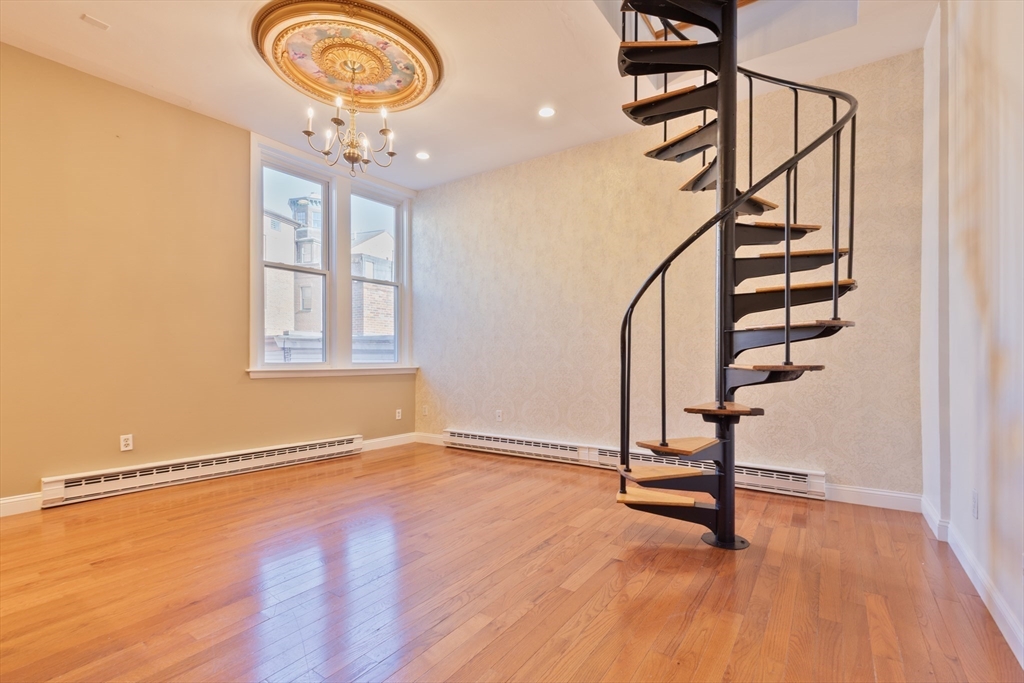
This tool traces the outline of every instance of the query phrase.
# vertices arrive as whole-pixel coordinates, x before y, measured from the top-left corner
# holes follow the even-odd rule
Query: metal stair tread
[[[833,281],[826,281],[824,282],[804,283],[791,285],[791,290],[802,290],[824,288],[833,288]],[[781,292],[785,290],[785,285],[766,287],[756,289],[754,293],[760,293]],[[851,279],[843,279],[838,282],[839,287],[856,287],[856,281]]]
[[[696,191],[691,189],[695,186],[695,185],[711,168],[716,166],[717,157],[705,165],[692,177],[679,187],[680,191]],[[708,186],[697,191],[702,191],[705,189],[713,189],[717,179],[712,181]]]
[[[786,224],[779,222],[773,222],[755,221],[749,225],[753,227],[773,229],[784,229]],[[820,230],[822,226],[815,224],[810,224],[790,223],[791,230],[792,229],[807,231],[813,231]],[[779,208],[776,204],[774,208]]]
[[[809,250],[791,251],[791,257],[796,256],[805,256],[828,255],[833,254],[833,249],[816,249],[814,250]],[[758,258],[785,258],[785,252],[770,252],[760,254]],[[842,247],[838,250],[841,255],[850,253],[848,247]]]
[[[685,408],[684,412],[692,414],[726,415],[745,416],[759,416],[764,415],[764,409],[748,407],[744,405],[733,402],[724,402],[724,408],[720,408],[718,402],[711,402]]]
[[[682,141],[701,130],[705,126],[701,125],[698,125],[665,142],[659,144],[645,152],[645,156],[649,156],[663,149],[665,149]]]
[[[627,488],[626,493],[618,493],[616,499],[617,503],[634,504],[661,505],[684,507],[693,507],[695,504],[695,499],[688,497],[654,490],[646,489]]]
[[[620,475],[635,483],[658,481],[688,477],[705,476],[705,470],[692,467],[669,465],[630,464],[631,472],[625,472],[620,464],[618,468]]]
[[[852,327],[856,325],[853,321],[837,320],[814,320],[791,323],[789,328],[828,327]],[[762,331],[781,330],[785,328],[785,323],[772,324],[746,327],[733,330],[733,332],[750,331]]]
[[[719,440],[715,438],[703,437],[681,437],[683,438],[667,439],[667,446],[660,446],[660,440],[638,441],[637,445],[642,448],[645,448],[658,453],[669,453],[679,455],[690,456],[717,444]]]
[[[678,40],[672,41],[656,40],[654,41],[625,41],[620,43],[620,49],[653,48],[678,47],[687,47],[697,45],[699,41],[693,40],[680,41]]]
[[[655,103],[661,101],[696,90],[698,86],[687,86],[687,87],[665,93],[660,93],[656,95],[646,98],[621,105],[624,111],[641,106]]]
[[[762,372],[785,371],[823,371],[825,366],[821,365],[804,365],[792,364],[788,365],[782,364],[764,364],[746,365],[732,364],[727,367],[737,370],[746,370]]]

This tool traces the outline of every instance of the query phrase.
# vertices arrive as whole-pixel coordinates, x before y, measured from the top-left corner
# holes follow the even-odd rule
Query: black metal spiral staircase
[[[641,125],[665,125],[664,142],[645,153],[651,159],[680,162],[702,156],[702,168],[679,189],[694,192],[716,189],[718,212],[671,252],[647,278],[627,308],[621,327],[621,429],[618,501],[630,508],[703,525],[711,530],[702,537],[710,545],[732,549],[746,548],[749,542],[735,534],[735,431],[741,417],[764,415],[764,410],[734,403],[735,393],[741,387],[796,380],[806,372],[822,370],[824,366],[792,363],[791,343],[831,336],[853,323],[839,318],[839,298],[857,286],[852,277],[856,124],[857,100],[847,93],[788,81],[743,69],[737,65],[737,0],[626,0],[622,7],[622,42],[619,54],[620,74],[634,77],[634,102],[622,106],[625,114]],[[676,259],[710,229],[716,228],[716,401],[684,409],[715,425],[715,437],[668,438],[666,408],[665,275]],[[661,295],[661,437],[636,443],[662,457],[714,462],[714,471],[670,465],[630,464],[630,426],[632,315],[645,294],[659,279]],[[757,80],[786,88],[794,94],[793,156],[756,181],[753,176],[753,82]],[[831,247],[793,252],[791,242],[819,231],[821,226],[797,223],[799,162],[830,140],[832,144],[832,178]],[[799,93],[803,91],[831,99],[833,125],[804,147],[799,146]],[[749,114],[748,189],[737,188],[738,76],[747,77]],[[847,245],[840,247],[840,171],[842,131],[850,127]],[[784,174],[785,200],[781,222],[737,222],[737,215],[759,216],[780,206],[755,195]],[[777,364],[740,365],[735,359],[746,350],[782,345],[784,358]],[[792,306],[832,301],[831,319],[792,322]],[[636,77],[664,74],[665,92],[638,100]],[[655,18],[664,27],[663,40],[637,41],[640,14]],[[736,325],[750,313],[783,310],[782,323],[741,328]],[[668,92],[668,73],[703,72],[705,83]],[[667,121],[700,112],[703,123],[669,140]],[[792,272],[815,270],[831,264],[831,280],[792,284]],[[784,275],[784,284],[740,292],[735,289],[750,278]],[[735,256],[740,246],[781,244],[783,249],[753,258]],[[682,24],[708,28],[717,39],[702,43],[687,39]],[[669,491],[705,492],[716,502],[702,502]],[[842,117],[837,116],[839,100],[849,105]],[[840,278],[840,260],[846,257],[846,277]],[[714,160],[703,164],[710,149],[717,151]],[[627,41],[627,28],[633,28],[633,41]],[[708,111],[717,115],[708,122]]]

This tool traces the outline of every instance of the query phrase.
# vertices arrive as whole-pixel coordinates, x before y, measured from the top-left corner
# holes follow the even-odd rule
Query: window
[[[296,207],[314,197],[326,196],[326,184],[323,180],[307,177],[264,165],[262,171],[262,188],[264,223],[262,266],[264,285],[262,362],[266,364],[287,363],[322,363],[326,361],[325,331],[325,296],[329,272],[321,259],[313,259],[312,243],[306,241],[299,245],[298,240],[320,240],[319,231],[311,237],[304,235]],[[292,219],[283,221],[273,218],[274,213]]]
[[[396,231],[399,213],[396,206],[353,194],[351,201],[352,305],[352,359],[354,363],[384,363],[397,361],[397,341],[398,287],[395,281]]]
[[[408,296],[405,291],[408,282],[403,250],[407,240],[410,192],[395,190],[367,177],[350,178],[346,169],[327,167],[320,160],[252,134],[252,230],[250,378],[416,372],[410,361]]]

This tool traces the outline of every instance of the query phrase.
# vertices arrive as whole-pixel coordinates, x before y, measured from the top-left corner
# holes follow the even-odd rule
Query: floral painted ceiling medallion
[[[436,48],[424,34],[406,20],[382,7],[359,0],[332,2],[325,0],[276,0],[263,8],[255,18],[252,28],[253,41],[261,56],[281,78],[297,89],[321,102],[333,105],[340,95],[345,107],[365,112],[380,110],[383,106],[392,111],[407,109],[423,102],[437,87],[442,77],[442,64]]]

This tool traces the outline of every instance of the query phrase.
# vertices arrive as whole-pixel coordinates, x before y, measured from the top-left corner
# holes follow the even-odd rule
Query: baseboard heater
[[[619,462],[619,451],[605,448],[478,433],[450,429],[444,431],[444,446],[468,450],[561,462],[610,469],[615,469]],[[736,487],[825,500],[825,472],[745,463],[736,463]],[[631,460],[644,463],[695,467],[714,472],[715,464],[709,461],[687,461],[659,456],[647,451],[634,452],[630,451]]]
[[[42,479],[42,508],[66,504],[207,479],[355,454],[362,450],[362,435],[356,435],[317,441],[300,443],[146,464],[138,466],[51,477]]]

